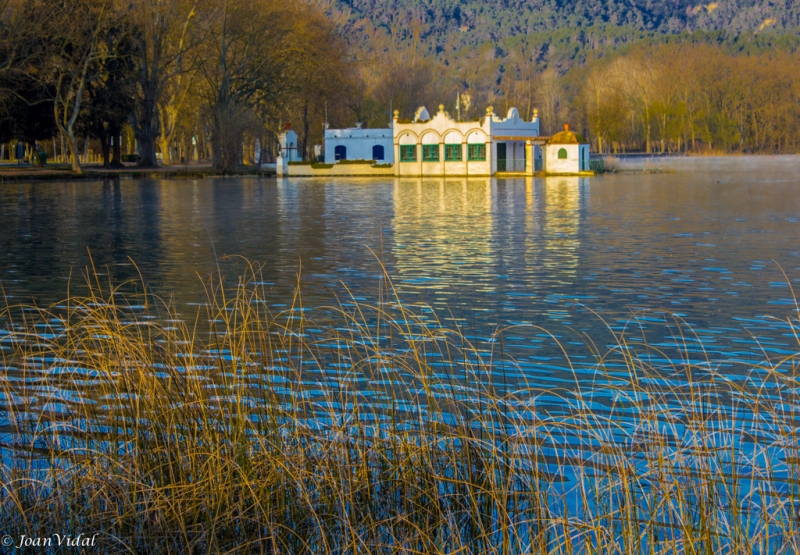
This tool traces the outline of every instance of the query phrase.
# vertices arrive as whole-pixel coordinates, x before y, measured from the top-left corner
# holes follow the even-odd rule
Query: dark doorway
[[[346,160],[347,159],[346,152],[346,147],[342,145],[340,145],[335,147],[334,152],[336,161],[342,160]]]
[[[497,171],[502,172],[506,171],[507,165],[507,147],[506,143],[500,142],[497,145]]]
[[[372,149],[372,159],[376,161],[384,161],[384,147],[381,145],[374,145]]]

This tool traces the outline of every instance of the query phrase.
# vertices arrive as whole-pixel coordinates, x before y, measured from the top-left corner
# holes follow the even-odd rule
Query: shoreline
[[[48,165],[41,168],[29,165],[19,166],[15,164],[0,164],[0,185],[8,183],[28,183],[62,181],[78,181],[108,179],[175,179],[219,177],[277,177],[274,169],[258,169],[252,166],[243,166],[232,172],[226,173],[218,172],[207,164],[172,166],[164,166],[156,168],[142,168],[132,165],[119,169],[106,169],[96,165],[84,166],[82,174],[74,174],[68,164]],[[662,173],[673,173],[677,170],[669,165],[672,161],[707,161],[714,158],[765,159],[776,159],[796,157],[800,154],[707,154],[685,155],[631,153],[621,155],[592,153],[595,159],[614,160],[622,164],[622,167],[607,167],[600,171],[596,171],[595,175],[611,174]],[[649,164],[645,167],[624,167],[645,160],[649,161],[662,160],[667,163],[663,167],[654,167]],[[320,176],[289,176],[293,177],[322,177]],[[550,177],[540,174],[533,177]]]
[[[28,165],[24,166],[8,165],[0,167],[0,184],[27,182],[74,181],[105,179],[159,179],[166,178],[173,179],[219,177],[275,177],[275,170],[257,169],[253,167],[243,167],[231,173],[224,173],[214,170],[210,165],[194,166],[170,166],[154,168],[141,168],[132,165],[124,168],[116,169],[107,169],[96,166],[84,166],[82,174],[76,174],[71,171],[70,167],[65,165],[37,167]]]

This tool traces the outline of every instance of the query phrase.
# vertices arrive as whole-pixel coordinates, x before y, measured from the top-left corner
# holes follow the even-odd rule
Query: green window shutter
[[[486,144],[469,144],[468,147],[468,161],[486,161]]]
[[[400,162],[416,162],[416,145],[400,145]]]
[[[565,148],[561,148],[558,152],[558,159],[567,159],[568,157],[567,151]]]
[[[423,145],[423,162],[439,162],[439,145]]]
[[[462,161],[462,144],[446,144],[445,147],[445,161]]]

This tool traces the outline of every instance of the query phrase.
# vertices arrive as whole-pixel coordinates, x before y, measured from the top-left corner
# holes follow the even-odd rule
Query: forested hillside
[[[567,29],[580,33],[579,40],[588,42],[594,48],[650,33],[665,34],[724,31],[726,35],[739,35],[745,33],[795,33],[800,26],[800,6],[792,0],[771,1],[755,0],[724,0],[704,4],[687,0],[470,0],[336,0],[337,8],[348,15],[353,24],[353,38],[357,41],[369,41],[371,33],[358,33],[373,25],[406,40],[413,32],[413,21],[422,20],[426,25],[422,40],[431,48],[439,50],[477,46],[489,41],[500,44],[514,37],[532,35],[558,37],[557,31]],[[370,22],[369,26],[358,25],[358,20]]]
[[[386,124],[390,106],[409,116],[418,105],[445,103],[452,111],[458,93],[466,97],[465,117],[480,114],[491,103],[499,113],[514,104],[526,118],[538,108],[545,131],[552,131],[569,119],[591,138],[595,148],[652,150],[654,142],[668,150],[791,151],[799,145],[794,118],[800,117],[800,57],[800,5],[792,1],[722,0],[705,4],[684,0],[315,0],[328,12],[350,44],[359,65],[363,89],[351,105],[351,116],[373,126]]]

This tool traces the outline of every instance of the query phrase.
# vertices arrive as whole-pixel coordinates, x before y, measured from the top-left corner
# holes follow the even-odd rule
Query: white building
[[[394,155],[392,129],[364,129],[359,122],[355,128],[335,129],[326,128],[324,133],[325,149],[325,163],[330,164],[343,160],[372,160],[380,164],[390,164],[394,162]]]
[[[487,109],[485,117],[471,121],[455,121],[440,105],[437,113],[431,118],[424,106],[418,110],[413,120],[401,120],[397,111],[393,121],[395,152],[395,176],[494,175],[505,172],[533,172],[536,161],[541,159],[540,147],[546,139],[539,136],[539,119],[536,110],[532,121],[526,122],[520,117],[516,108],[510,108],[505,119],[495,115],[491,106]]]
[[[565,124],[563,131],[552,136],[547,142],[545,149],[545,171],[549,174],[574,174],[590,171],[589,144],[585,142],[582,136],[570,130],[569,124]]]
[[[589,148],[582,138],[567,129],[551,138],[540,136],[540,124],[537,109],[531,121],[524,121],[516,108],[509,109],[505,118],[496,115],[490,106],[484,117],[469,121],[454,121],[441,104],[437,113],[432,117],[424,107],[419,108],[413,119],[403,120],[395,110],[391,127],[387,129],[364,129],[359,125],[354,128],[325,130],[325,162],[330,165],[343,160],[373,160],[381,164],[393,164],[392,172],[396,177],[530,175],[542,171],[561,174],[576,174],[589,171]],[[347,175],[356,170],[349,164],[348,173],[344,173],[344,166],[326,169],[326,173]],[[297,168],[297,175],[321,174],[322,168],[309,168]],[[385,169],[376,167],[375,172],[385,175]]]

